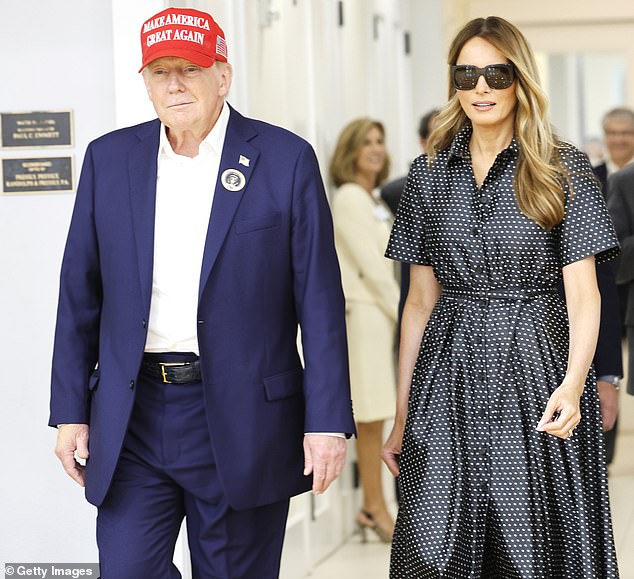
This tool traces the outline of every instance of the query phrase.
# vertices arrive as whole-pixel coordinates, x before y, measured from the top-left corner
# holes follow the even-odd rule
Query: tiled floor
[[[621,579],[634,579],[634,397],[622,394],[620,425],[617,452],[614,463],[610,468],[610,487],[615,534],[615,538],[620,565]],[[359,540],[359,536],[355,534],[347,544],[316,568],[314,572],[310,575],[310,579],[386,579],[388,575],[389,546],[381,544],[375,540],[362,545]]]

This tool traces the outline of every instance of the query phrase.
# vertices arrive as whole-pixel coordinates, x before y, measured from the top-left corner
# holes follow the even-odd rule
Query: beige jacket
[[[380,200],[375,201],[359,184],[348,183],[341,186],[333,195],[332,206],[336,245],[342,271],[342,282],[347,303],[359,302],[377,305],[391,320],[397,322],[400,290],[395,277],[393,262],[384,257],[392,223],[391,215],[386,205]]]

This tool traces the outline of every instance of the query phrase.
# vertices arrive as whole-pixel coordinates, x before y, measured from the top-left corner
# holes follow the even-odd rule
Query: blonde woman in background
[[[373,530],[383,542],[390,542],[395,522],[388,511],[382,488],[380,451],[382,446],[384,420],[393,418],[395,401],[395,369],[393,356],[399,297],[399,290],[392,263],[383,256],[392,223],[390,211],[377,195],[377,187],[386,179],[389,169],[389,161],[385,146],[385,132],[382,124],[371,119],[363,118],[351,122],[340,135],[330,167],[331,177],[337,188],[332,201],[336,246],[342,270],[342,277],[346,303],[352,397],[358,431],[357,448],[358,466],[363,496],[362,508],[356,519],[364,540],[367,529]]]

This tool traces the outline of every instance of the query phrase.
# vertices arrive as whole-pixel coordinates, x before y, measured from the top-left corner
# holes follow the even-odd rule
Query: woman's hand
[[[396,477],[399,475],[399,463],[401,451],[404,429],[404,427],[397,424],[395,424],[381,452],[381,457],[384,462],[392,474]]]
[[[553,392],[549,400],[544,413],[536,429],[566,440],[571,437],[575,428],[579,423],[581,419],[580,406],[580,398],[583,391],[583,386],[580,387],[564,382]]]

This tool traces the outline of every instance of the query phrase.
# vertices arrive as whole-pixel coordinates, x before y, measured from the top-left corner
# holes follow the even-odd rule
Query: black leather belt
[[[190,362],[166,362],[160,361],[154,356],[150,357],[146,355],[142,360],[141,369],[141,373],[149,377],[157,379],[164,383],[171,384],[185,384],[201,381],[200,361],[197,359]]]

